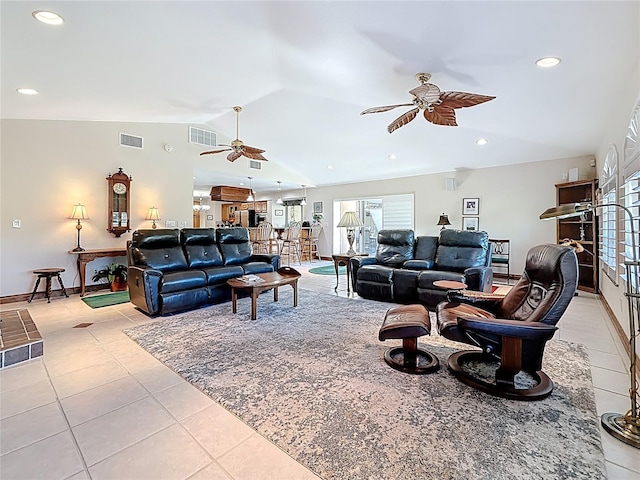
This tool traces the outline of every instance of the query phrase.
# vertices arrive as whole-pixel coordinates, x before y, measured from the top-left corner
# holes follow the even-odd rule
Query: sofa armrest
[[[454,303],[458,303],[471,305],[487,311],[495,315],[500,311],[500,307],[503,297],[492,295],[483,296],[481,292],[477,292],[480,294],[468,295],[465,290],[460,291],[456,290],[449,290],[447,293],[447,301]]]
[[[525,340],[536,341],[547,341],[552,337],[557,329],[555,325],[550,325],[539,322],[526,322],[515,320],[488,318],[471,318],[457,317],[459,327],[483,334],[490,334],[518,338]]]
[[[150,268],[131,266],[128,267],[127,281],[130,295],[130,301],[135,305],[150,315],[154,315],[158,313],[160,309],[159,300],[159,286],[163,276],[161,271]]]
[[[412,270],[428,270],[433,269],[434,265],[434,261],[432,260],[412,259],[414,260],[408,260],[403,263],[402,268]]]
[[[464,270],[465,279],[468,289],[483,292],[491,292],[491,289],[493,281],[493,271],[491,267],[471,267]]]
[[[280,258],[281,258],[279,254],[252,254],[249,260],[251,262],[264,262],[272,265],[276,272],[280,267]]]

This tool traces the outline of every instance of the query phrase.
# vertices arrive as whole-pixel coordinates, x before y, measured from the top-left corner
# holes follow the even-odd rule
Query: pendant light
[[[305,206],[306,206],[307,202],[306,201],[306,186],[304,185],[301,186],[304,188],[304,196],[300,204],[300,205]]]
[[[278,205],[282,205],[283,203],[283,201],[281,195],[281,181],[277,181],[278,185],[278,197],[276,201],[276,202]]]
[[[254,200],[254,196],[252,188],[252,177],[248,177],[250,184],[250,192],[248,198],[247,196],[247,201],[249,202],[253,202]]]

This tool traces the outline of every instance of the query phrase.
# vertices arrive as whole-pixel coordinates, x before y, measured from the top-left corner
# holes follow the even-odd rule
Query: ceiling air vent
[[[195,127],[189,126],[189,142],[198,144],[202,145],[216,147],[216,136],[215,132]]]
[[[261,170],[262,168],[262,163],[259,161],[253,160],[249,160],[249,168],[257,170]]]
[[[120,133],[120,145],[123,146],[142,149],[143,147],[143,137],[135,136],[123,133]]]

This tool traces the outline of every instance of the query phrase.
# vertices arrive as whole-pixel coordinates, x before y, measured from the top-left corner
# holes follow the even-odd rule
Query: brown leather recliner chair
[[[557,324],[573,297],[577,288],[578,270],[576,254],[572,248],[558,245],[548,244],[534,247],[528,251],[525,270],[518,282],[504,298],[477,292],[449,292],[449,301],[439,304],[437,308],[437,327],[440,334],[448,339],[478,346],[482,351],[464,351],[451,354],[448,362],[449,368],[458,379],[473,387],[494,395],[519,400],[534,400],[544,398],[553,391],[553,382],[541,369],[545,344],[555,333]],[[521,371],[527,373],[516,380],[516,375]]]

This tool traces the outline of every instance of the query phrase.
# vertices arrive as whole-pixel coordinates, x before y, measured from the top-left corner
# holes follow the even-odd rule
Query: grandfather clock
[[[118,172],[112,175],[110,174],[106,179],[108,182],[108,226],[106,230],[118,237],[130,230],[130,186],[132,178],[123,172],[122,168],[119,168]]]

